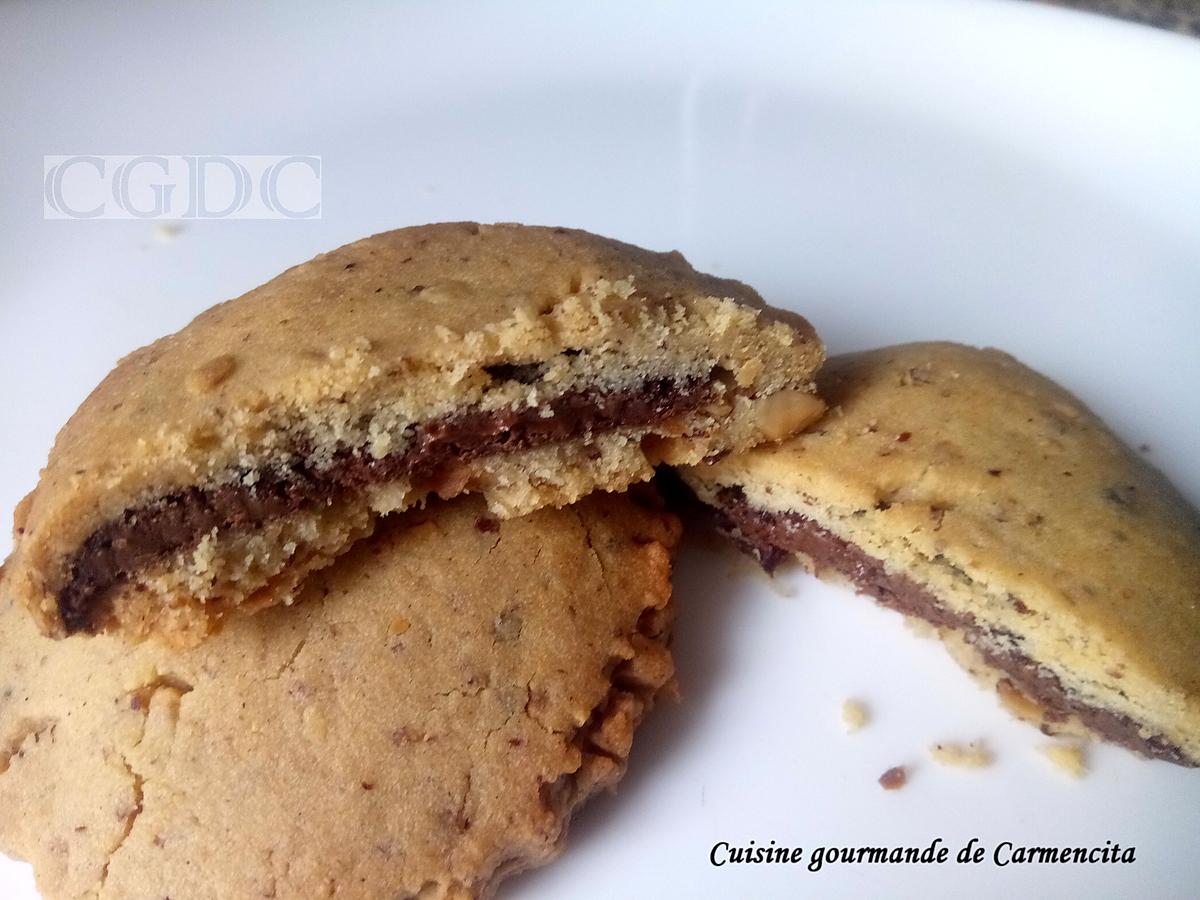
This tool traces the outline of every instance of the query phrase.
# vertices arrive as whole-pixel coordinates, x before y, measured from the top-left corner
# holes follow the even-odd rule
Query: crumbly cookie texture
[[[793,551],[817,570],[837,570],[886,605],[931,621],[959,659],[997,689],[1008,708],[1051,732],[1094,733],[1152,756],[1190,765],[1200,764],[1200,518],[1160,474],[1122,444],[1077,398],[1002,352],[942,343],[899,346],[836,358],[823,370],[819,388],[832,409],[822,421],[794,440],[684,470],[684,478],[702,499],[722,510],[733,533],[769,563]]]
[[[570,812],[593,791],[613,785],[623,772],[635,727],[661,691],[673,689],[673,667],[666,645],[670,624],[670,560],[679,533],[676,519],[627,496],[595,495],[574,506],[500,522],[474,497],[402,514],[311,580],[302,603],[236,619],[197,648],[175,653],[152,641],[132,647],[111,636],[45,639],[25,612],[5,601],[0,615],[0,848],[31,863],[46,898],[221,900],[232,897],[463,898],[488,896],[502,876],[548,861],[560,850]]]
[[[655,253],[572,229],[457,223],[401,229],[353,243],[291,269],[244,296],[212,308],[179,332],[125,357],[61,431],[37,487],[18,509],[3,591],[29,607],[48,635],[115,630],[137,639],[156,632],[188,645],[204,635],[227,613],[289,601],[306,573],[322,567],[371,530],[379,515],[420,504],[427,496],[479,492],[500,517],[573,502],[594,489],[615,491],[649,478],[657,463],[681,464],[793,435],[823,411],[812,384],[824,350],[806,320],[768,307],[749,286],[696,272],[678,253]]]

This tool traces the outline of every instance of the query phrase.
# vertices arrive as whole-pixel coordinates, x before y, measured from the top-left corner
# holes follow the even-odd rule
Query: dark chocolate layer
[[[613,392],[582,390],[562,395],[548,404],[554,415],[545,416],[541,407],[487,411],[473,409],[419,425],[405,450],[376,460],[355,447],[338,453],[330,465],[318,467],[306,462],[300,449],[291,464],[261,474],[254,486],[230,483],[190,487],[125,513],[97,530],[82,544],[70,567],[70,578],[58,595],[58,607],[67,633],[96,630],[108,591],[133,574],[176,552],[193,548],[212,530],[250,530],[270,519],[359,493],[370,485],[406,477],[418,482],[436,478],[441,470],[483,456],[534,448],[625,428],[651,426],[694,410],[708,398],[710,386],[706,379],[650,378],[635,388]]]
[[[1142,737],[1138,723],[1124,714],[1087,704],[1072,696],[1055,675],[1018,650],[998,650],[996,645],[1015,647],[1018,641],[1014,634],[986,629],[972,615],[948,610],[932,593],[901,573],[889,573],[882,562],[800,514],[769,512],[752,506],[739,488],[726,488],[720,492],[718,514],[721,527],[770,572],[792,553],[801,553],[810,558],[817,569],[834,569],[849,579],[859,592],[870,595],[889,608],[960,632],[990,665],[1003,672],[1016,689],[1042,707],[1049,722],[1065,720],[1072,715],[1106,739],[1147,756],[1190,767],[1200,766],[1163,736]],[[1021,600],[1013,598],[1014,607],[1023,614],[1033,613]]]

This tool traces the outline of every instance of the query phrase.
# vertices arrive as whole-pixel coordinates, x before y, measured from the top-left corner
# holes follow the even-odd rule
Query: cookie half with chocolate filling
[[[811,380],[824,355],[812,328],[799,316],[768,309],[750,287],[698,273],[678,253],[655,253],[578,231],[510,225],[441,224],[387,232],[329,252],[201,315],[186,328],[124,358],[61,431],[39,485],[16,512],[15,545],[3,587],[30,608],[50,635],[117,630],[134,637],[160,632],[182,642],[196,640],[227,614],[289,601],[306,573],[321,568],[373,529],[379,515],[417,505],[427,497],[479,492],[499,517],[572,502],[595,489],[619,490],[650,477],[657,462],[681,464],[792,435],[820,413]]]
[[[1194,767],[1200,762],[1200,519],[1166,480],[1122,444],[1077,398],[1003,353],[950,344],[928,343],[894,347],[832,359],[818,381],[831,412],[799,438],[685,470],[684,478],[702,500],[717,509],[726,529],[769,569],[793,554],[821,574],[837,574],[884,605],[934,624],[956,657],[998,690],[1007,707],[1049,731],[1085,731],[1151,756]]]
[[[180,651],[150,640],[134,646],[109,636],[47,640],[22,608],[0,602],[0,849],[31,862],[46,900],[85,898],[472,898],[490,896],[501,878],[557,856],[572,812],[593,792],[614,785],[623,773],[636,726],[662,693],[674,690],[669,651],[671,557],[679,533],[677,520],[627,495],[596,494],[573,506],[500,522],[474,497],[399,514],[306,585],[304,602],[236,619],[198,647]]]

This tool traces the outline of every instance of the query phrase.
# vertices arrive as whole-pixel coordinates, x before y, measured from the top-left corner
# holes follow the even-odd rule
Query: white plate
[[[6,4],[0,10],[3,236],[0,246],[0,509],[9,510],[34,482],[56,429],[119,356],[313,253],[390,226],[448,219],[512,220],[580,226],[656,248],[680,248],[699,268],[739,277],[812,318],[834,352],[914,339],[946,338],[1002,346],[1071,387],[1173,477],[1193,502],[1200,498],[1200,414],[1200,41],[1021,2],[841,2],[834,4],[423,4],[370,13],[363,9],[137,4],[109,8]],[[1011,720],[931,643],[911,637],[893,613],[799,575],[784,580],[795,596],[781,598],[759,579],[730,575],[731,557],[694,547],[679,564],[677,651],[684,702],[659,710],[640,733],[620,796],[597,801],[578,818],[566,855],[543,871],[511,880],[504,897],[1048,896],[1193,897],[1200,894],[1200,774],[1097,747],[1088,779],[1068,781],[1035,752],[1043,737]],[[169,243],[155,242],[145,222],[41,220],[40,156],[67,153],[307,153],[324,157],[324,217],[318,222],[200,222]],[[972,837],[993,844],[1135,845],[1136,864],[1014,865],[710,867],[715,841],[821,846],[964,844]],[[996,767],[975,773],[940,769],[925,754],[932,740],[983,737],[998,751]],[[848,695],[866,699],[876,718],[860,735],[842,735],[838,708]],[[27,868],[1,864],[0,896],[33,897]],[[885,794],[874,779],[896,762],[915,766],[909,787]]]

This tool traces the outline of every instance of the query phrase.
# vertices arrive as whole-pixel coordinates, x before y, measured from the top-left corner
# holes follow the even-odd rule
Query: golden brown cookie
[[[1154,757],[1188,765],[1200,765],[1200,519],[1164,478],[1123,445],[1077,398],[1003,353],[950,344],[928,343],[894,347],[832,359],[819,380],[831,412],[805,434],[773,448],[763,448],[686,470],[684,478],[702,499],[722,511],[728,528],[768,566],[793,553],[821,573],[838,573],[883,604],[934,623],[958,660],[997,689],[1008,708],[1051,731],[1084,730]]]
[[[769,310],[746,285],[697,273],[678,253],[659,254],[578,231],[505,225],[443,224],[386,232],[327,253],[228,303],[212,308],[182,330],[124,358],[62,430],[36,489],[17,511],[13,552],[2,589],[29,607],[49,635],[116,630],[137,638],[159,631],[187,644],[201,637],[224,615],[289,601],[307,573],[323,566],[371,531],[379,514],[411,507],[429,496],[481,492],[496,515],[507,516],[573,501],[595,489],[616,490],[649,478],[657,462],[682,463],[788,436],[820,414],[811,379],[824,354],[810,326],[800,317]]]
[[[50,900],[90,897],[189,900],[271,897],[422,898],[487,896],[502,876],[548,861],[560,850],[569,815],[588,795],[621,777],[635,726],[660,692],[674,685],[666,641],[670,623],[670,559],[679,531],[674,518],[625,496],[597,494],[569,507],[500,522],[475,497],[392,516],[375,535],[310,580],[301,603],[235,619],[197,648],[175,653],[154,640],[133,646],[109,636],[45,639],[24,610],[4,601],[0,616],[0,849],[33,862],[40,890]]]

